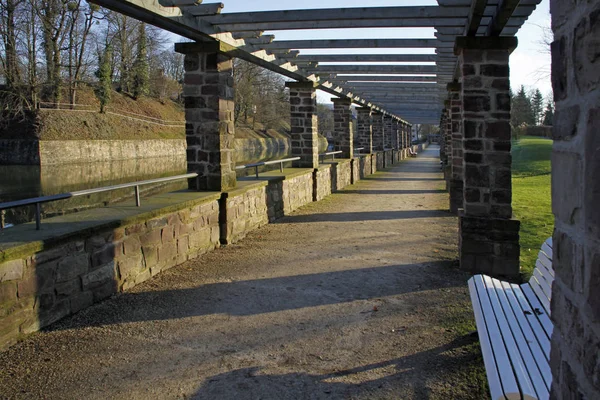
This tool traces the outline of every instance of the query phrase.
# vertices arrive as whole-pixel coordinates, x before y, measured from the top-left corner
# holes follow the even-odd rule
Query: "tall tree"
[[[531,103],[534,120],[535,125],[539,125],[542,121],[543,117],[544,105],[544,99],[542,94],[540,90],[536,89],[531,99]]]
[[[553,101],[549,100],[546,106],[546,108],[544,112],[543,120],[542,124],[546,126],[553,126],[554,114],[554,110]]]
[[[60,72],[61,64],[61,50],[67,36],[64,34],[64,30],[67,16],[67,8],[68,0],[45,0],[40,3],[39,8],[39,13],[43,31],[43,47],[45,56],[46,68],[46,76],[48,96],[52,103],[59,103],[61,96],[61,76]]]
[[[524,125],[533,125],[535,124],[531,101],[527,94],[524,86],[522,85],[516,95],[514,95],[512,99],[511,116],[511,123],[515,128]]]
[[[137,99],[142,96],[148,95],[149,91],[149,75],[148,54],[146,30],[146,26],[142,22],[139,27],[137,50],[136,58],[133,69],[133,97]]]
[[[95,94],[100,103],[100,112],[104,114],[106,105],[108,104],[111,98],[112,84],[111,66],[112,56],[112,51],[110,46],[107,46],[104,51],[99,57],[99,67],[95,74],[99,81],[97,86],[95,89]]]

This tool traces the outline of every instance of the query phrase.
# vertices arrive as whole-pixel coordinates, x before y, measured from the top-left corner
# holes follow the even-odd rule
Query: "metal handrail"
[[[334,151],[332,152],[328,152],[320,154],[319,153],[319,157],[323,157],[323,159],[328,156],[332,156],[332,160],[334,160],[336,154],[341,154],[344,152],[342,151]]]
[[[258,167],[262,166],[275,164],[279,163],[280,165],[280,172],[283,172],[283,163],[287,162],[296,161],[302,159],[299,157],[292,157],[294,158],[289,158],[285,159],[268,161],[238,166],[236,166],[235,170],[240,170],[250,168],[255,168],[255,171],[256,179],[259,179],[259,172]]]
[[[102,187],[52,195],[0,203],[0,212],[12,208],[30,205],[35,205],[36,211],[36,230],[40,230],[41,224],[41,204],[61,200],[98,193],[133,187],[135,188],[135,198],[137,207],[141,206],[139,186],[151,184],[167,182],[176,180],[194,178],[198,176],[197,172],[188,174],[174,176],[141,181]]]

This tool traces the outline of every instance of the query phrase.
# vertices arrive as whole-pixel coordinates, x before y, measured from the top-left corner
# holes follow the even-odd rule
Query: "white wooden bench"
[[[410,156],[415,157],[417,156],[417,152],[413,150],[412,146],[410,146],[409,145],[408,150]]]
[[[550,343],[553,327],[550,318],[550,309],[551,289],[554,276],[552,265],[552,241],[550,237],[543,245],[539,254],[533,274],[529,282],[521,285],[513,284],[483,275],[473,276],[468,282],[482,352],[492,399],[548,399],[552,376],[549,364],[550,352]]]

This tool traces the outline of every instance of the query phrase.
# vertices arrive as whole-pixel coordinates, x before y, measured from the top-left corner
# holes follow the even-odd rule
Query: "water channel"
[[[176,175],[185,174],[187,169],[185,155],[175,158],[154,158],[78,164],[68,164],[37,166],[9,165],[0,165],[0,203],[4,202],[63,193]],[[133,188],[127,188],[42,204],[42,218],[46,218],[132,199],[133,195]],[[236,150],[236,164],[241,165],[255,162],[285,158],[289,156],[288,144],[284,141],[265,146],[257,142],[247,141]],[[5,223],[7,227],[32,221],[36,218],[33,205],[6,210]],[[140,188],[142,197],[165,192],[187,189],[187,181],[181,180],[176,182],[148,185]],[[254,169],[238,171],[239,176],[254,174]],[[271,170],[279,167],[274,165],[260,170]]]

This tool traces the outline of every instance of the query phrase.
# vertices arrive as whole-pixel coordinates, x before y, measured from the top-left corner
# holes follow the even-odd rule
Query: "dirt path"
[[[229,246],[166,272],[131,291],[97,305],[53,326],[49,332],[34,335],[0,355],[0,397],[17,398],[106,399],[110,398],[155,399],[191,398],[200,399],[341,399],[482,398],[486,396],[482,365],[476,339],[468,333],[474,329],[466,285],[467,276],[456,269],[457,219],[446,211],[448,203],[435,149],[388,169],[257,231],[238,244]]]

